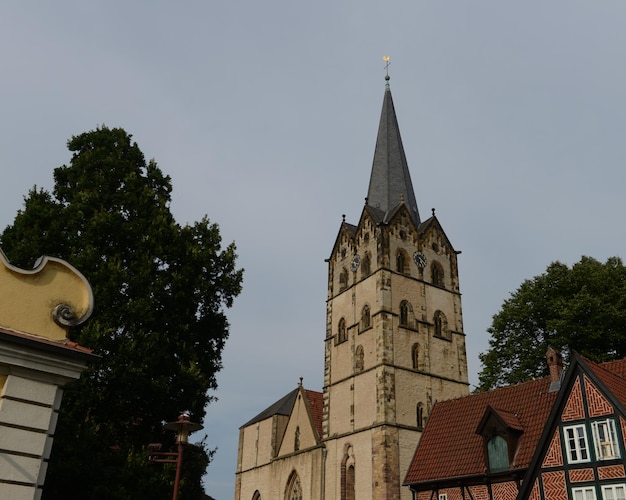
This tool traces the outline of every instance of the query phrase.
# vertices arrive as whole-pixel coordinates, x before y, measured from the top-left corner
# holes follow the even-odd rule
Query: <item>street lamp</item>
[[[202,425],[190,421],[190,417],[187,412],[183,412],[179,416],[177,421],[167,423],[163,426],[165,430],[176,432],[176,442],[178,446],[177,452],[160,452],[161,443],[148,445],[149,459],[152,463],[176,463],[176,471],[173,495],[172,499],[177,500],[181,473],[184,446],[188,443],[188,437],[190,433],[202,429]]]

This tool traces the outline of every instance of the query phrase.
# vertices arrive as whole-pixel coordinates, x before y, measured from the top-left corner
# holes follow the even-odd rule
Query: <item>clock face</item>
[[[360,262],[360,258],[358,254],[355,254],[350,264],[350,267],[353,272],[357,271]]]
[[[424,254],[420,251],[416,251],[413,256],[415,262],[420,269],[424,268],[426,264],[426,258]]]

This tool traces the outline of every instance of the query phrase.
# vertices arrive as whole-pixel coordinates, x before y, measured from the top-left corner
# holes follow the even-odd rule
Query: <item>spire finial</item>
[[[382,60],[386,63],[384,67],[384,68],[386,72],[385,81],[386,79],[386,88],[389,89],[389,79],[390,81],[389,73],[388,69],[390,64],[390,56],[383,56]]]

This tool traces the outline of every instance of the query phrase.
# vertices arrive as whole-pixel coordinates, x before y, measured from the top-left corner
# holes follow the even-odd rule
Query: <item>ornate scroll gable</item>
[[[27,270],[16,267],[10,264],[5,254],[0,249],[0,327],[15,331],[49,339],[55,341],[65,341],[69,327],[83,323],[91,315],[93,308],[93,294],[90,286],[85,277],[76,269],[68,263],[60,259],[46,256],[39,259],[33,269]]]

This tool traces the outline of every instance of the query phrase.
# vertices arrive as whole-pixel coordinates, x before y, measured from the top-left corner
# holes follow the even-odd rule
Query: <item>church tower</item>
[[[411,491],[402,484],[434,401],[468,395],[468,376],[456,252],[434,213],[425,220],[421,220],[401,139],[390,89],[387,81],[366,202],[357,225],[343,221],[328,260],[328,281],[323,392],[304,389],[303,383],[240,427],[234,500],[411,500]]]
[[[322,426],[322,439],[325,449],[325,498],[388,500],[411,499],[410,491],[401,484],[434,401],[468,395],[468,375],[456,252],[433,212],[428,219],[421,221],[402,142],[387,76],[380,122],[366,202],[357,225],[343,221],[328,261],[328,276]]]

